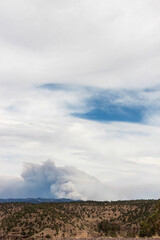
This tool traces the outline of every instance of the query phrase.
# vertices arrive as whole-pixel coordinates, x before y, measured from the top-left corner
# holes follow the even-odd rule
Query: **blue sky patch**
[[[146,100],[143,96],[143,93],[148,93],[156,91],[153,89],[132,90],[118,89],[104,89],[74,85],[64,84],[46,84],[41,86],[42,88],[47,89],[53,91],[64,91],[68,92],[72,91],[76,93],[82,91],[88,92],[88,97],[84,96],[84,111],[83,111],[77,107],[75,108],[73,102],[73,109],[71,106],[71,115],[79,118],[102,122],[109,121],[115,121],[135,123],[143,123],[145,114],[149,108]]]
[[[90,120],[101,121],[115,121],[128,122],[141,123],[143,119],[143,111],[144,109],[140,107],[128,107],[124,106],[118,107],[120,106],[115,106],[107,105],[109,106],[104,109],[105,108],[94,108],[90,111],[85,113],[74,113],[73,115],[77,117]]]

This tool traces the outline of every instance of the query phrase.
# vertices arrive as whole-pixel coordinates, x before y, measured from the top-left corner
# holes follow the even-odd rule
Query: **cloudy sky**
[[[160,193],[160,96],[160,0],[35,0],[0,0],[0,7],[0,197],[44,197],[105,200],[149,198],[160,198]]]

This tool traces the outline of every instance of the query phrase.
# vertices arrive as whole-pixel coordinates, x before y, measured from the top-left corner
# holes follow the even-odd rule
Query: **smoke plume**
[[[0,189],[0,197],[7,198],[16,197],[14,198],[21,197],[37,197],[50,198],[48,197],[57,198],[67,198],[76,200],[81,199],[85,200],[88,199],[95,199],[95,195],[97,196],[96,199],[101,198],[100,193],[102,186],[99,180],[72,166],[58,167],[55,166],[54,162],[48,161],[41,164],[25,164],[23,173],[20,178],[10,178],[12,179],[1,178]]]

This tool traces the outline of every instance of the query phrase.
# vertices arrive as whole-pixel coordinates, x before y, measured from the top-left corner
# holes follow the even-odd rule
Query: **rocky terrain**
[[[93,239],[98,238],[102,240],[111,237],[117,239],[122,238],[148,237],[148,239],[153,236],[158,238],[160,234],[160,204],[158,200],[138,200],[136,201],[99,202],[90,201],[82,202],[71,202],[49,203],[44,203],[36,204],[23,202],[23,203],[15,202],[17,203],[0,203],[0,239],[22,240],[23,239],[33,240],[60,239]]]

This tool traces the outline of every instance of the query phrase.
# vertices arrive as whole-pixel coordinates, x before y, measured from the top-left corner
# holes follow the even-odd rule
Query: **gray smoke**
[[[48,161],[42,164],[33,164],[29,163],[24,166],[24,170],[20,178],[8,179],[1,179],[0,188],[0,197],[6,198],[11,197],[37,197],[50,198],[48,197],[57,198],[82,199],[95,199],[95,194],[99,199],[101,189],[101,185],[99,181],[94,177],[90,176],[84,172],[77,169],[77,168],[70,166],[60,167],[56,167],[53,161]]]
[[[22,173],[21,177],[8,178],[4,178],[0,177],[0,198],[35,198],[39,197],[46,198],[67,198],[77,200],[77,199],[88,200],[104,200],[133,199],[137,199],[146,198],[148,191],[150,194],[148,198],[158,198],[160,193],[159,184],[139,184],[133,183],[133,185],[129,184],[121,185],[110,183],[110,186],[100,181],[96,178],[91,176],[80,170],[72,166],[56,167],[53,161],[48,161],[41,164],[32,164],[34,163],[25,164],[23,173]]]

